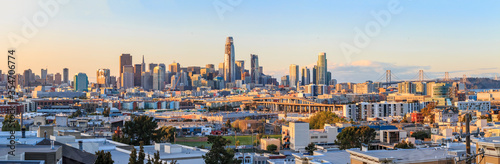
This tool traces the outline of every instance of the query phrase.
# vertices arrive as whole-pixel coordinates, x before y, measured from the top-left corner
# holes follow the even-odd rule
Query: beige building
[[[484,151],[484,157],[480,156],[475,161],[479,164],[496,164],[500,163],[500,137],[489,137],[491,138],[477,139],[472,139],[472,141],[476,143],[476,152],[480,152]]]
[[[260,149],[263,150],[267,150],[267,146],[273,144],[277,146],[277,149],[278,151],[281,150],[281,144],[280,139],[272,138],[268,138],[270,139],[261,139],[260,142]]]

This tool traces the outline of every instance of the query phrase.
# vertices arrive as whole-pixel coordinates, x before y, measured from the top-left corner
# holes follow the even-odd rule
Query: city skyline
[[[362,49],[360,53],[349,56],[343,54],[339,45],[343,43],[352,44],[356,27],[363,29],[366,24],[377,20],[371,13],[387,10],[388,1],[376,1],[364,6],[354,2],[323,2],[312,4],[294,1],[286,4],[287,8],[273,11],[278,4],[270,2],[263,12],[253,16],[252,8],[263,3],[244,1],[226,13],[220,18],[211,1],[199,3],[177,1],[159,2],[149,2],[129,1],[116,5],[117,1],[91,2],[70,1],[59,9],[55,16],[51,17],[45,26],[38,28],[36,35],[16,47],[18,58],[17,73],[29,69],[39,75],[41,68],[48,69],[48,74],[62,73],[62,68],[69,68],[71,77],[81,71],[89,75],[89,81],[96,82],[95,71],[101,68],[109,68],[112,76],[118,76],[116,57],[124,53],[129,53],[134,56],[132,64],[140,64],[144,54],[146,63],[162,63],[169,64],[175,61],[184,66],[215,64],[223,62],[224,51],[222,45],[226,37],[231,36],[235,38],[236,60],[243,60],[250,64],[249,54],[256,54],[260,56],[259,65],[266,67],[264,72],[278,79],[282,76],[288,74],[288,65],[293,64],[310,68],[316,63],[318,52],[327,52],[328,69],[339,82],[363,82],[367,80],[376,80],[388,69],[403,79],[411,79],[421,68],[432,78],[443,78],[445,72],[450,72],[450,77],[461,77],[464,73],[471,77],[494,77],[500,71],[495,62],[499,60],[500,23],[486,19],[499,14],[499,2],[485,2],[481,4],[462,2],[451,3],[442,1],[430,2],[400,1],[402,11],[391,16],[391,20],[377,36],[372,37],[369,45]],[[9,23],[0,29],[3,39],[0,43],[5,50],[14,47],[9,40],[9,34],[22,35],[23,18],[30,18],[36,13],[44,10],[35,2],[20,1],[7,4],[2,9],[2,19]],[[181,16],[192,18],[205,14],[208,20],[182,21]],[[169,18],[162,21],[152,23],[146,21],[158,18]],[[138,12],[135,16],[125,12],[128,8]],[[161,10],[154,5],[162,6],[173,10]],[[26,6],[26,10],[15,10],[21,5]],[[432,7],[447,4],[446,9]],[[270,14],[269,18],[261,19],[262,14]],[[129,22],[136,21],[145,25],[134,25]],[[302,15],[295,14],[295,10],[301,11]],[[180,13],[181,17],[175,16],[171,13]],[[85,13],[87,8],[96,7]],[[133,30],[134,34],[126,33]],[[248,63],[245,68],[250,70]],[[343,18],[342,15],[352,15]],[[86,31],[81,28],[91,28]]]

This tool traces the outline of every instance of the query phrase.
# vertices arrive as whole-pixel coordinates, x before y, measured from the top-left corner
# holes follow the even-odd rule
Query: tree
[[[245,120],[251,120],[251,118],[250,117],[246,117]]]
[[[107,107],[103,110],[103,114],[105,117],[109,117],[110,113],[110,109],[111,108]]]
[[[138,164],[137,157],[137,152],[135,148],[135,146],[131,151],[131,153],[129,159],[129,163],[127,164]]]
[[[241,161],[234,158],[234,152],[229,150],[225,149],[225,146],[231,143],[231,141],[226,139],[221,136],[208,136],[208,144],[212,144],[211,150],[209,152],[202,156],[206,164],[237,164],[241,163]]]
[[[69,116],[67,117],[70,118],[74,118],[80,116],[82,114],[81,110],[77,109],[79,110],[77,110]]]
[[[320,111],[322,112],[318,112],[312,116],[309,120],[310,129],[323,129],[325,124],[329,124],[341,122],[347,122],[344,118],[338,117],[336,114],[329,111]]]
[[[240,146],[240,141],[238,139],[235,143],[235,146]]]
[[[412,137],[414,137],[416,139],[425,140],[425,138],[431,138],[431,136],[430,132],[422,130],[423,131],[418,131],[413,133],[411,136]]]
[[[410,142],[403,141],[395,145],[395,148],[406,149],[410,149],[416,147]]]
[[[273,144],[269,145],[266,147],[267,150],[273,152],[277,150],[277,145]]]
[[[154,135],[155,137],[154,141],[160,143],[168,142],[173,143],[175,142],[176,128],[172,126],[162,126],[162,127],[158,129]]]
[[[169,163],[172,164],[178,164],[177,161],[178,160],[173,160]]]
[[[311,142],[306,148],[305,146],[305,149],[308,153],[310,155],[314,155],[314,151],[318,150],[317,149],[315,144]]]
[[[342,130],[342,132],[337,135],[337,140],[334,142],[341,147],[339,148],[341,149],[360,148],[363,143],[366,144],[370,143],[371,141],[375,139],[376,134],[375,130],[368,127],[369,126],[356,127],[352,126],[346,128]]]
[[[102,151],[98,151],[94,153],[97,155],[97,158],[95,162],[97,164],[112,164],[115,162],[112,159],[111,153],[109,152],[104,152],[104,150],[100,150]]]
[[[144,148],[143,145],[143,141],[140,141],[140,149],[137,162],[139,164],[144,164],[145,156]]]
[[[21,130],[21,126],[17,120],[15,120],[15,116],[12,114],[7,114],[9,115],[5,115],[4,120],[2,123],[3,124],[2,129],[2,131],[19,131]]]
[[[125,140],[129,140],[128,144],[135,145],[139,145],[139,141],[143,141],[145,145],[150,145],[150,142],[162,136],[156,135],[154,135],[158,132],[155,130],[157,126],[157,122],[155,121],[153,117],[150,117],[145,115],[141,115],[141,116],[134,117],[133,120],[125,122],[124,126],[122,130],[123,132],[123,136],[121,136],[120,140],[124,141]]]
[[[227,128],[231,128],[231,121],[228,119],[225,124],[225,125]]]

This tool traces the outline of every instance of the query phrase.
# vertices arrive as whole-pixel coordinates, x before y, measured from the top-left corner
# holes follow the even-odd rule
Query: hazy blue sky
[[[18,53],[18,72],[30,68],[40,75],[40,68],[48,68],[50,73],[62,72],[62,68],[66,67],[70,68],[70,73],[84,72],[88,74],[91,82],[95,82],[95,73],[98,68],[110,68],[112,75],[117,75],[120,53],[132,53],[134,63],[140,63],[143,54],[147,63],[165,63],[178,62],[183,66],[216,64],[223,62],[225,37],[233,35],[237,60],[245,60],[248,69],[251,53],[259,55],[260,65],[264,66],[264,73],[274,75],[278,78],[287,73],[290,64],[311,67],[316,61],[319,52],[326,52],[329,70],[339,82],[353,81],[358,82],[369,80],[377,81],[387,69],[391,69],[401,79],[415,79],[419,69],[423,69],[430,78],[442,77],[447,70],[454,77],[460,77],[464,74],[471,76],[485,76],[492,77],[500,72],[498,65],[500,58],[500,1],[398,1],[400,12],[391,13],[391,19],[383,26],[378,23],[372,12],[389,12],[391,1],[387,0],[344,1],[338,0],[311,1],[285,0],[266,1],[244,0],[236,4],[229,3],[239,0],[199,0],[195,1],[161,0],[72,0],[59,6],[55,14],[48,13],[37,3],[46,3],[54,0],[2,0],[0,8],[0,49],[5,51],[14,46]],[[357,46],[353,43],[358,35],[356,28],[366,32],[365,26],[379,24],[379,32],[372,33],[367,44],[356,48],[359,52],[352,55],[344,55],[340,45]],[[34,16],[38,18],[37,33],[30,35],[23,34],[25,19],[32,23]],[[27,39],[16,46],[11,42],[12,36],[19,36]],[[219,15],[215,6],[227,10]],[[47,23],[43,21],[43,13],[48,15]],[[1,57],[0,62],[6,63],[6,57]],[[3,65],[2,70],[8,69]]]

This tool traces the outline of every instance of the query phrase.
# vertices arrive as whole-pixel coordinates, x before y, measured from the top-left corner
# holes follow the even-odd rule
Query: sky
[[[144,54],[146,63],[166,63],[179,62],[182,67],[221,63],[224,59],[224,46],[226,37],[233,36],[236,60],[245,60],[245,66],[249,70],[251,53],[259,55],[259,63],[264,69],[264,73],[278,78],[289,73],[290,63],[311,68],[317,61],[319,52],[326,52],[329,70],[338,82],[363,82],[367,80],[382,81],[386,69],[390,69],[400,80],[412,80],[417,78],[418,70],[424,70],[427,78],[444,78],[444,72],[450,72],[450,77],[461,77],[465,74],[469,77],[493,77],[500,74],[500,1],[491,0],[481,1],[460,1],[438,0],[431,1],[357,0],[350,1],[334,0],[276,0],[272,1],[252,0],[195,0],[189,1],[171,0],[23,0],[0,0],[0,50],[16,49],[17,73],[30,68],[38,75],[41,68],[47,68],[49,74],[62,73],[63,68],[68,67],[71,75],[81,72],[87,73],[91,82],[95,82],[96,70],[100,68],[109,68],[113,76],[118,76],[119,66],[119,56],[123,53],[130,53],[133,57],[133,64],[140,64]],[[0,62],[7,63],[7,57],[1,57]],[[5,63],[0,69],[4,72],[8,69]]]

